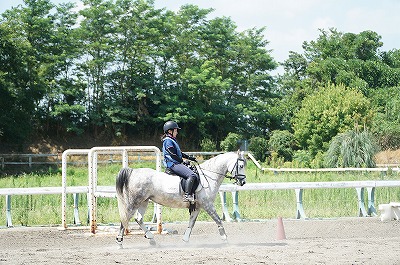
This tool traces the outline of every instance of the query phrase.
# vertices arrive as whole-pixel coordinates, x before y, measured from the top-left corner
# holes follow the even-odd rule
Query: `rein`
[[[245,160],[241,158],[238,158],[234,166],[230,172],[229,171],[230,175],[226,174],[229,173],[224,174],[200,167],[199,163],[196,162],[201,172],[206,179],[209,179],[216,180],[206,175],[203,170],[213,173],[217,174],[218,175],[223,176],[229,179],[237,179],[237,177],[243,177],[244,179],[245,175],[243,174],[239,174],[239,161],[243,161],[244,162]],[[233,172],[235,168],[236,169],[236,173],[233,177]]]

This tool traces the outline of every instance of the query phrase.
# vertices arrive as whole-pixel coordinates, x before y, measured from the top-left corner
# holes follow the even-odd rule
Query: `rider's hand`
[[[189,156],[188,159],[192,161],[197,162],[197,159],[193,156]]]

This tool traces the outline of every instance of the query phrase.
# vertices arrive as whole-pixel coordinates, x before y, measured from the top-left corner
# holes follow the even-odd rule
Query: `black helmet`
[[[163,129],[165,134],[168,130],[169,130],[177,128],[177,129],[181,129],[176,122],[172,121],[168,121],[164,124]]]

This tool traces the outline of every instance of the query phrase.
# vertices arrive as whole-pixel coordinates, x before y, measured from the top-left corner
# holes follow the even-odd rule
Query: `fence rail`
[[[375,188],[380,187],[400,187],[400,181],[340,181],[338,182],[298,182],[276,183],[248,183],[244,186],[240,187],[235,185],[225,184],[220,187],[220,196],[222,204],[223,215],[223,219],[230,221],[231,219],[227,208],[226,197],[226,192],[231,192],[233,201],[233,210],[232,214],[234,219],[240,220],[239,201],[238,197],[240,192],[255,190],[293,189],[296,193],[296,203],[297,207],[296,214],[296,218],[307,218],[303,206],[303,189],[309,189],[332,188],[355,188],[357,192],[359,216],[363,216],[376,215],[376,210],[374,204]],[[18,195],[53,194],[63,194],[63,187],[33,187],[31,188],[0,188],[0,195],[6,196],[6,222],[7,226],[12,226],[11,211],[11,195]],[[356,169],[352,168],[334,169],[303,169],[263,168],[249,152],[248,156],[260,170],[267,171],[281,172],[322,171],[372,171],[387,172],[388,170],[399,171],[399,167],[389,169],[389,167],[368,169]],[[51,163],[61,163],[58,154],[28,154],[18,155],[10,154],[8,155],[0,155],[1,166],[13,163],[4,161],[4,157],[23,157],[29,159],[24,163],[29,165],[38,164],[44,162],[35,162],[31,160],[36,157],[56,157],[57,161]],[[74,219],[75,223],[79,223],[79,218],[77,200],[77,194],[84,193],[89,194],[91,187],[85,186],[77,187],[66,187],[65,193],[74,194]],[[95,196],[103,196],[107,193],[107,197],[115,197],[115,187],[99,186],[97,192],[100,192]],[[366,209],[364,205],[364,189],[368,190],[368,208]],[[189,154],[202,155],[213,155],[219,152],[202,153],[192,152]],[[75,162],[68,162],[73,164]]]
[[[0,167],[4,170],[7,165],[29,165],[27,166],[31,167],[34,165],[57,165],[61,164],[61,160],[60,159],[61,155],[57,154],[0,154]],[[36,161],[41,158],[46,160],[44,161]]]
[[[239,186],[232,184],[222,184],[219,191],[222,207],[222,219],[227,221],[240,220],[239,197],[239,192],[259,190],[276,190],[291,189],[295,191],[296,195],[296,219],[307,219],[303,204],[303,193],[304,189],[318,189],[341,188],[355,188],[357,195],[358,213],[358,217],[377,216],[375,205],[375,189],[381,187],[400,187],[400,181],[338,181],[336,182],[303,182],[257,183],[248,183],[243,186]],[[11,204],[11,195],[27,195],[50,194],[62,194],[62,187],[37,187],[33,188],[0,188],[0,195],[6,196],[6,227],[12,227]],[[78,208],[78,194],[84,193],[89,194],[89,186],[72,186],[66,188],[66,193],[74,195],[74,223],[80,224]],[[116,193],[115,186],[97,186],[97,197],[115,197]],[[230,215],[227,205],[226,195],[227,192],[232,192],[233,205],[232,203],[233,210]],[[368,203],[367,209],[364,204],[365,200],[364,198],[365,189],[367,189]]]

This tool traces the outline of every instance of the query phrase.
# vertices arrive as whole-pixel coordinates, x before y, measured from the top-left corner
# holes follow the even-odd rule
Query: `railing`
[[[60,157],[62,157],[58,154],[0,154],[0,167],[3,171],[7,165],[28,165],[30,168],[35,165],[57,165],[61,164]],[[36,160],[40,158],[46,158],[45,161],[38,161]]]
[[[296,218],[307,218],[303,206],[303,189],[309,189],[332,188],[355,188],[357,192],[359,216],[363,216],[376,215],[376,210],[374,204],[375,188],[380,187],[400,187],[400,181],[341,181],[337,182],[298,182],[276,183],[248,183],[242,187],[230,184],[223,184],[220,188],[220,196],[222,204],[223,218],[228,221],[232,220],[228,212],[226,200],[226,192],[231,192],[233,201],[233,218],[239,220],[240,216],[238,197],[239,191],[262,190],[293,189],[296,193],[296,203],[297,207],[296,214]],[[74,194],[74,223],[80,223],[79,219],[77,199],[77,194],[82,193],[89,194],[93,187],[89,186],[69,187],[64,186],[62,187],[45,187],[23,188],[0,188],[0,195],[6,195],[6,218],[7,226],[12,226],[11,211],[11,195],[57,194],[63,194],[70,193]],[[254,162],[259,169],[264,170],[271,170],[275,172],[302,171],[317,171],[310,169],[270,169],[262,168],[249,152],[248,157]],[[348,168],[344,169],[335,169],[330,171],[377,171],[384,172],[389,170],[389,168],[357,169]],[[109,193],[111,196],[115,196],[115,187],[111,186],[98,186],[97,192]],[[364,205],[364,189],[368,190],[368,208],[366,209]],[[202,153],[191,152],[191,154],[213,155],[217,154],[216,152]],[[90,150],[83,150],[83,153],[88,153]],[[318,169],[318,171],[327,171],[326,169]],[[397,168],[392,168],[393,171],[400,170]],[[46,156],[46,154],[42,154],[38,156]],[[55,157],[56,155],[47,154]],[[65,215],[62,219],[65,220]]]
[[[239,186],[231,184],[223,184],[219,189],[223,213],[223,219],[226,220],[231,221],[226,202],[226,192],[232,192],[233,208],[233,219],[240,220],[239,201],[238,197],[240,191],[267,190],[277,190],[290,189],[295,190],[296,196],[296,219],[304,218],[303,219],[307,218],[303,204],[303,193],[304,189],[341,188],[355,188],[357,193],[358,215],[362,217],[377,215],[375,205],[375,188],[380,187],[400,187],[400,180],[386,181],[345,181],[323,182],[290,182],[268,183],[247,183],[243,186]],[[364,193],[366,187],[368,194],[368,208],[366,209],[364,204],[365,200]]]
[[[304,189],[318,189],[341,188],[355,188],[357,194],[358,214],[361,217],[373,216],[377,215],[375,204],[375,189],[381,187],[400,187],[400,181],[341,181],[337,182],[297,182],[275,183],[248,183],[243,186],[239,186],[232,184],[222,184],[219,190],[222,206],[222,219],[227,221],[240,220],[239,197],[239,192],[258,190],[276,190],[291,189],[295,191],[296,195],[296,219],[303,219],[307,218],[304,208],[303,201],[303,193]],[[26,195],[49,194],[63,194],[62,187],[36,187],[34,188],[0,188],[0,195],[6,195],[6,223],[7,227],[12,227],[11,206],[11,195]],[[89,194],[89,186],[76,186],[74,187],[67,187],[65,192],[69,194],[74,194],[74,224],[80,224],[78,209],[78,194],[82,193]],[[115,186],[98,186],[97,191],[103,193],[107,193],[112,197],[116,196]],[[229,213],[226,200],[226,192],[232,192],[233,208],[232,214]],[[365,189],[367,189],[368,195],[368,205],[365,209],[364,198]]]

